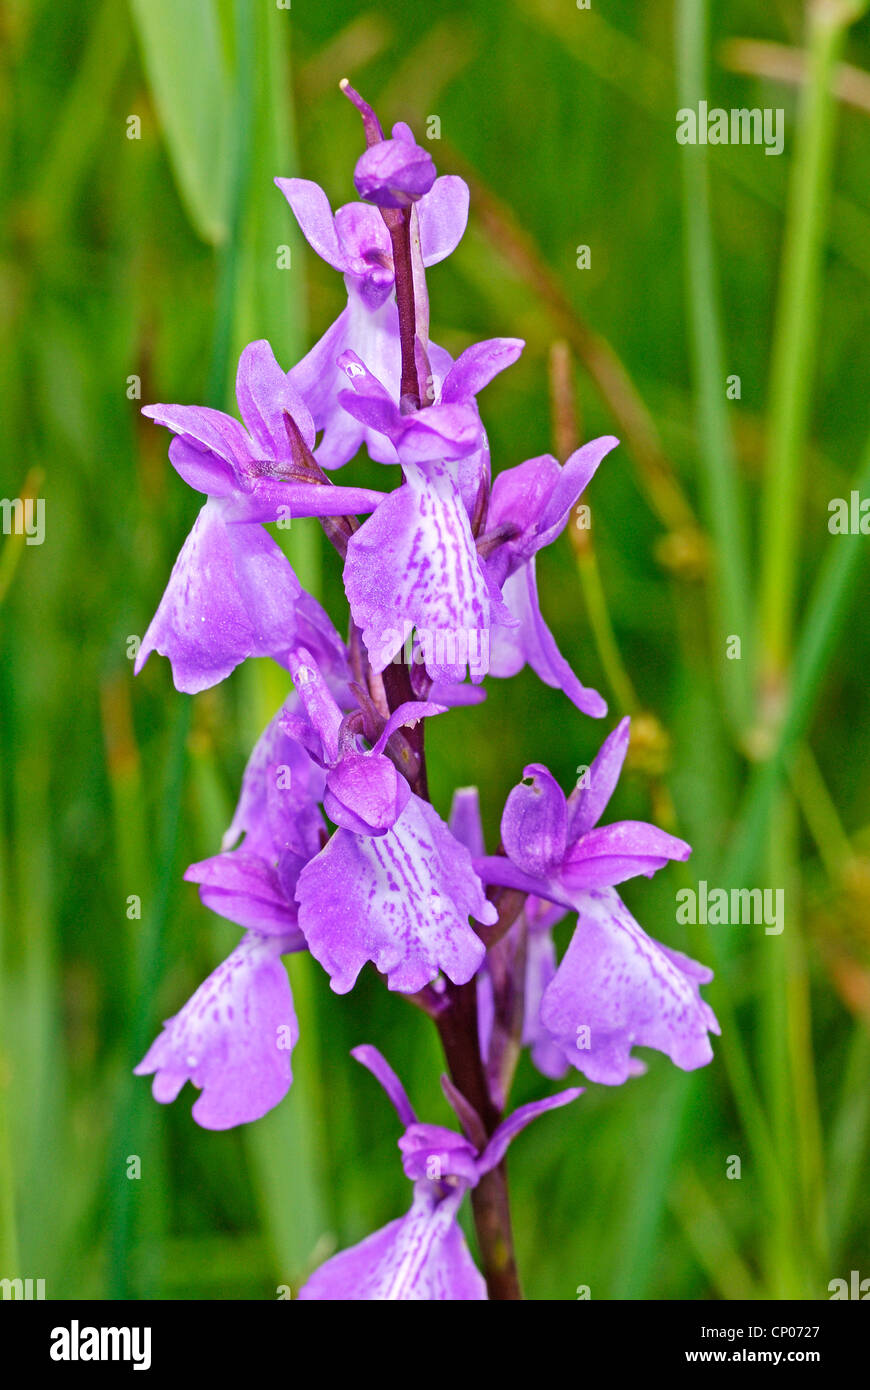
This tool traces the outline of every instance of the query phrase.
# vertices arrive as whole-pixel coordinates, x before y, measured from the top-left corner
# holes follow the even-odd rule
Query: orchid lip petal
[[[493,925],[498,913],[485,897],[467,850],[455,840],[432,806],[412,793],[397,823],[382,837],[363,836],[339,827],[324,848],[301,872],[297,889],[300,925],[311,951],[329,973],[334,992],[348,993],[367,960],[387,977],[388,988],[414,994],[443,972],[456,984],[466,983],[478,970],[486,949],[467,919]]]
[[[625,907],[614,888],[590,891],[577,899],[578,922],[570,945],[544,995],[539,1013],[543,1026],[569,1062],[598,1084],[618,1085],[645,1069],[642,1062],[632,1056],[633,1045],[655,1048],[667,1054],[680,1069],[691,1070],[710,1062],[712,1055],[708,1032],[719,1033],[719,1025],[710,1007],[700,996],[699,985],[711,978],[710,972],[648,936]],[[587,1031],[582,1045],[578,1045],[578,1025]]]
[[[175,1099],[187,1078],[202,1091],[193,1107],[193,1118],[205,1129],[222,1130],[260,1118],[284,1097],[292,1081],[290,1053],[299,1035],[288,978],[280,956],[286,944],[281,937],[265,937],[251,932],[206,980],[177,1015],[171,1018],[134,1071],[138,1075],[154,1074],[153,1093],[163,1104]]]
[[[430,1183],[415,1183],[414,1202],[405,1216],[392,1222],[350,1249],[339,1252],[316,1271],[299,1292],[299,1300],[486,1301],[486,1283],[472,1260],[455,1215],[464,1192],[462,1185],[440,1200],[433,1195]]]
[[[154,649],[169,658],[176,687],[187,693],[197,693],[223,680],[243,660],[251,656],[279,656],[293,634],[292,620],[302,591],[295,574],[275,541],[258,525],[245,530],[226,525],[222,502],[210,498],[201,510],[179,554],[155,614],[143,638],[134,668],[137,675]]]
[[[494,604],[475,549],[468,519],[455,481],[446,464],[426,468],[406,467],[406,485],[397,489],[352,536],[347,547],[344,580],[353,618],[360,630],[374,670],[381,673],[395,658],[415,628],[427,673],[434,681],[461,681],[469,669],[473,683],[480,683],[489,668],[489,636]]]

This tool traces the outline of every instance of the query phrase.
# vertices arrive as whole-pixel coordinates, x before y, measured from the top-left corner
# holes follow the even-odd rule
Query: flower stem
[[[411,235],[411,208],[380,208],[381,214],[390,235],[393,253],[396,298],[399,318],[401,362],[400,406],[403,412],[410,413],[421,408],[422,396],[420,389],[416,358],[417,319],[415,304],[414,277]],[[358,94],[345,78],[338,84],[343,93],[357,108],[361,114],[367,146],[370,148],[384,139],[383,129],[371,106]]]
[[[383,210],[383,217],[389,231],[392,243],[401,350],[400,407],[405,414],[421,409],[421,398],[416,361],[416,320],[413,267],[410,227],[410,211]]]
[[[506,1167],[504,1161],[482,1178],[471,1194],[473,1213],[483,1268],[490,1300],[522,1300],[522,1295],[514,1250]],[[488,1135],[493,1133],[501,1117],[490,1096],[480,1055],[478,1038],[476,984],[473,980],[463,986],[448,986],[450,1005],[436,1020],[451,1077],[457,1087],[479,1114]]]
[[[423,993],[415,1001],[432,1014],[440,1035],[452,1081],[480,1117],[487,1135],[493,1134],[502,1116],[491,1096],[479,1048],[476,984],[473,980],[461,986],[448,985],[445,1007],[435,1010]],[[522,1296],[513,1245],[505,1160],[482,1177],[471,1194],[475,1224],[489,1297],[494,1300],[520,1300]],[[420,409],[424,398],[417,364],[418,324],[411,209],[380,209],[392,243],[401,356],[400,408],[406,415]],[[384,691],[391,711],[402,703],[417,698],[407,666],[390,663],[383,672]],[[406,733],[418,754],[420,770],[412,790],[428,800],[422,720],[418,726]],[[362,112],[369,146],[383,136],[372,111],[344,80],[341,88]],[[496,927],[506,931],[520,909],[525,896],[513,894],[505,904]],[[425,286],[421,284],[421,310],[425,302]],[[418,250],[418,273],[423,274]]]

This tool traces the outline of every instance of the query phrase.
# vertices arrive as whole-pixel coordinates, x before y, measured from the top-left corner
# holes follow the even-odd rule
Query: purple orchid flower
[[[393,395],[355,352],[342,353],[338,363],[354,390],[340,392],[338,399],[344,410],[368,429],[390,439],[394,449],[389,461],[420,465],[437,462],[452,462],[452,473],[470,518],[480,505],[482,495],[488,494],[491,479],[489,445],[477,405],[477,395],[499,374],[517,361],[525,346],[523,339],[500,337],[471,344],[449,368],[442,382],[433,388],[426,406],[421,411],[404,414]]]
[[[226,960],[203,983],[180,1012],[165,1023],[163,1031],[134,1070],[137,1075],[154,1074],[153,1093],[156,1100],[163,1103],[174,1101],[188,1079],[203,1092],[193,1106],[193,1117],[204,1129],[221,1130],[258,1119],[282,1100],[292,1082],[291,1051],[298,1038],[298,1027],[288,978],[280,955],[301,949],[304,945],[298,933],[286,936],[249,932]]]
[[[391,738],[399,729],[417,724],[421,719],[445,712],[447,707],[430,702],[405,702],[387,718],[372,748],[365,748],[362,736],[363,715],[359,709],[344,715],[310,653],[302,649],[291,657],[291,674],[305,710],[307,723],[292,715],[284,715],[281,726],[285,733],[298,736],[316,763],[326,769],[323,799],[325,813],[336,825],[364,836],[384,836],[401,816],[411,796],[411,786],[385,751]]]
[[[485,531],[478,545],[486,557],[486,569],[498,587],[516,624],[497,627],[492,635],[491,675],[509,678],[527,664],[551,687],[560,688],[584,714],[602,718],[608,707],[598,692],[583,686],[559,651],[540,611],[535,570],[536,551],[552,543],[563,531],[573,508],[605,456],[619,443],[613,436],[603,436],[578,449],[563,466],[547,454],[500,473],[493,484]]]
[[[308,448],[314,443],[314,428],[307,408],[278,365],[267,342],[250,343],[240,358],[236,386],[238,402],[248,431],[233,417],[207,407],[166,405],[145,406],[143,413],[176,432],[168,456],[185,482],[208,498],[181,550],[156,613],[143,638],[134,669],[138,673],[154,649],[170,659],[176,688],[192,694],[222,681],[246,656],[272,656],[284,664],[295,641],[304,640],[326,663],[339,661],[344,647],[322,607],[304,591],[278,545],[258,523],[307,516],[335,516],[372,510],[384,495],[367,489],[341,488],[289,480],[294,468],[293,446],[286,427],[286,415],[292,416]]]
[[[578,924],[572,941],[540,1003],[540,1023],[567,1060],[591,1080],[614,1086],[647,1070],[644,1063],[630,1054],[635,1044],[663,1051],[682,1070],[692,1070],[709,1063],[713,1055],[707,1032],[721,1033],[712,1008],[700,997],[699,986],[713,979],[713,972],[687,956],[650,938],[635,920],[614,889],[590,889],[578,899]]]
[[[324,809],[338,827],[326,845],[301,870],[296,888],[300,924],[310,951],[329,973],[334,992],[349,992],[365,962],[371,960],[396,991],[416,993],[443,971],[456,984],[464,983],[474,975],[484,954],[484,945],[467,921],[470,915],[482,924],[493,924],[496,915],[473,868],[470,854],[452,835],[431,804],[416,795],[385,751],[399,728],[444,711],[430,702],[408,702],[392,712],[372,749],[363,749],[352,718],[343,717],[309,653],[294,657],[294,678],[308,717],[308,729],[299,721],[284,720],[283,728],[300,739],[327,770]]]
[[[630,1055],[633,1044],[658,1048],[685,1070],[705,1065],[712,1055],[707,1032],[719,1030],[714,1014],[700,996],[699,985],[712,979],[712,972],[645,935],[614,890],[615,885],[639,874],[650,877],[671,859],[685,860],[691,852],[688,844],[644,822],[620,822],[600,828],[597,824],[615,787],[628,748],[630,721],[626,718],[604,742],[588,773],[588,785],[579,785],[567,800],[547,769],[535,764],[524,769],[526,779],[508,797],[501,827],[505,856],[485,857],[474,861],[484,880],[523,890],[558,906],[578,911],[578,925],[565,957],[543,991],[538,1017],[543,1028],[568,1061],[596,1082],[618,1084],[644,1070],[644,1064]]]
[[[317,430],[324,432],[314,456],[322,467],[332,470],[350,461],[364,443],[372,459],[386,463],[397,461],[390,440],[347,415],[336,398],[343,381],[337,363],[343,351],[354,350],[397,400],[400,392],[400,343],[398,314],[394,294],[395,276],[391,238],[377,206],[354,202],[338,209],[334,216],[325,192],[312,181],[294,178],[275,180],[290,205],[306,239],[321,258],[344,275],[349,303],[322,338],[289,374],[293,384],[308,404]],[[447,175],[436,179],[429,190],[414,203],[411,213],[413,242],[421,273],[415,281],[419,336],[431,369],[430,397],[434,400],[453,361],[449,354],[428,339],[428,305],[422,268],[436,264],[452,253],[464,233],[468,215],[469,189],[459,177]]]
[[[339,359],[357,395],[341,392],[343,408],[368,425],[390,435],[402,464],[407,486],[390,495],[350,540],[344,579],[349,601],[376,670],[385,668],[402,646],[409,624],[428,634],[428,649],[423,648],[426,670],[433,679],[461,681],[468,665],[473,683],[488,674],[507,678],[529,663],[544,682],[560,689],[585,713],[601,718],[608,708],[597,691],[584,687],[560,652],[540,612],[535,571],[536,552],[560,536],[577,501],[601,462],[618,441],[606,435],[582,447],[562,466],[551,456],[541,456],[500,474],[492,488],[485,534],[476,542],[470,525],[474,506],[488,487],[488,451],[475,400],[476,393],[520,354],[521,340],[497,339],[470,347],[453,365],[436,404],[408,417],[353,353]],[[473,466],[461,476],[456,467],[467,466],[470,454]],[[392,580],[384,586],[385,569]]]
[[[465,1193],[501,1162],[511,1141],[533,1120],[547,1111],[568,1104],[582,1094],[582,1088],[572,1088],[550,1098],[522,1106],[500,1124],[481,1151],[466,1136],[438,1125],[420,1123],[399,1079],[376,1048],[367,1045],[355,1048],[350,1055],[367,1067],[380,1082],[395,1107],[405,1131],[399,1141],[404,1172],[414,1185],[414,1198],[408,1213],[356,1245],[332,1257],[311,1276],[299,1293],[300,1300],[370,1301],[375,1300],[486,1301],[486,1284],[473,1262],[456,1217]]]
[[[295,890],[300,869],[317,853],[327,835],[319,803],[324,794],[325,774],[296,740],[284,733],[282,723],[296,709],[297,697],[292,692],[259,738],[245,770],[240,798],[220,854],[189,867],[184,878],[199,884],[202,901],[209,909],[247,929],[247,934],[231,956],[205,981],[181,1012],[169,1022],[135,1071],[138,1075],[156,1072],[153,1093],[159,1101],[173,1101],[187,1078],[204,1091],[192,1110],[196,1121],[207,1128],[227,1128],[259,1117],[281,1100],[291,1083],[290,1052],[298,1036],[291,992],[279,955],[306,949],[305,939],[299,928]],[[242,847],[231,848],[243,833]]]
[[[372,429],[383,431],[392,441],[403,468],[405,485],[393,492],[349,540],[345,566],[345,588],[355,622],[360,627],[373,669],[381,672],[399,653],[410,627],[425,635],[423,653],[427,675],[435,681],[460,682],[469,669],[473,683],[480,683],[489,669],[489,634],[494,622],[514,622],[481,561],[472,532],[467,497],[478,495],[485,482],[479,461],[489,454],[475,396],[495,375],[516,360],[523,347],[521,340],[498,339],[474,345],[463,353],[448,373],[438,403],[406,416],[387,390],[352,352],[339,359],[354,391],[339,394],[343,407]],[[456,471],[457,460],[477,459],[464,479]]]
[[[222,1130],[260,1117],[284,1097],[292,1081],[291,1056],[298,1030],[284,956],[307,949],[328,973],[333,992],[347,993],[367,963],[435,1020],[453,1081],[441,1080],[463,1131],[418,1122],[400,1082],[375,1048],[354,1050],[392,1099],[405,1130],[398,1144],[414,1196],[408,1213],[319,1268],[300,1292],[303,1299],[484,1299],[521,1297],[512,1249],[504,1156],[511,1140],[532,1118],[581,1094],[577,1087],[503,1115],[522,1046],[542,1073],[555,1079],[572,1065],[594,1081],[614,1086],[645,1070],[633,1047],[657,1048],[686,1070],[707,1063],[718,1023],[699,991],[712,972],[644,934],[615,891],[622,881],[689,856],[689,845],[643,822],[598,825],[627,755],[628,719],[605,740],[589,773],[567,799],[545,766],[531,764],[506,801],[499,855],[486,855],[475,789],[459,790],[446,825],[428,799],[424,721],[481,698],[484,675],[509,676],[527,665],[591,717],[607,712],[600,694],[581,685],[540,614],[535,569],[537,552],[562,534],[574,505],[616,439],[595,439],[561,465],[547,454],[493,476],[477,395],[524,347],[519,339],[497,338],[468,347],[456,360],[430,340],[425,269],[453,251],[466,226],[469,192],[460,178],[438,178],[430,156],[401,122],[388,138],[364,98],[342,83],[362,118],[367,145],[353,176],[362,200],[333,211],[321,188],[303,179],[277,180],[312,247],[345,277],[348,305],[318,344],[287,374],[264,341],[249,344],[240,358],[236,390],[241,419],[195,406],[151,406],[145,413],[174,432],[169,458],[183,479],[206,498],[138,653],[137,672],[155,649],[169,658],[177,688],[195,693],[223,679],[247,656],[270,656],[289,670],[295,687],[262,733],[247,764],[236,809],[218,853],[187,868],[205,906],[244,929],[239,945],[165,1026],[135,1070],[152,1076],[156,1100],[174,1101],[188,1079],[200,1090],[192,1115],[204,1127]],[[317,517],[342,559],[351,619],[347,644],[300,582],[264,524]],[[364,443],[375,462],[400,466],[402,481],[391,493],[333,485],[321,470],[346,464]],[[456,1219],[464,1194],[482,1184],[473,1203],[486,1282],[475,1267]],[[570,911],[579,920],[560,962],[552,929]]]

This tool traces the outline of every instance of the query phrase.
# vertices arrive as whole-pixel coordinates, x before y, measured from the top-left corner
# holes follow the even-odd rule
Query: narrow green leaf
[[[214,0],[130,0],[144,65],[181,199],[197,233],[207,242],[218,245],[227,236],[228,164],[229,126],[228,77],[220,43],[220,27]]]

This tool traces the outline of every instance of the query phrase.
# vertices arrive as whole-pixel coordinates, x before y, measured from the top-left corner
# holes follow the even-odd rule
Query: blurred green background
[[[828,533],[828,500],[869,491],[866,333],[870,298],[870,32],[862,4],[606,0],[470,0],[339,3],[212,0],[7,0],[0,12],[0,158],[4,204],[0,258],[0,493],[45,498],[45,544],[0,536],[0,911],[0,1277],[46,1278],[48,1298],[268,1298],[408,1206],[393,1111],[347,1050],[369,1040],[397,1066],[422,1117],[448,1123],[434,1028],[366,972],[351,997],[336,998],[313,960],[290,963],[302,1030],[291,1093],[278,1111],[243,1131],[207,1134],[190,1120],[191,1087],[166,1108],[130,1072],[159,1027],[233,945],[238,931],[203,908],[183,868],[217,851],[251,743],[285,693],[284,673],[255,662],[194,701],[173,691],[168,663],[155,656],[134,683],[127,641],[145,630],[199,502],[167,465],[167,436],[137,413],[149,400],[233,404],[233,362],[246,340],[267,336],[288,368],[342,308],[343,284],[305,245],[272,176],[299,174],[322,182],[335,205],[351,198],[360,122],[336,86],[346,74],[389,122],[440,117],[435,164],[473,183],[470,229],[455,256],[430,274],[433,337],[455,352],[483,335],[522,334],[526,354],[481,400],[496,469],[606,431],[624,440],[590,487],[592,532],[576,547],[566,534],[540,561],[542,604],[565,654],[612,706],[604,725],[586,719],[529,673],[491,686],[487,706],[436,722],[429,741],[433,800],[445,814],[453,785],[479,784],[490,834],[525,761],[546,761],[567,787],[622,712],[636,716],[630,766],[611,816],[652,818],[694,843],[693,860],[626,887],[626,900],[649,933],[714,965],[713,999],[725,1030],[711,1067],[689,1076],[651,1052],[648,1075],[617,1089],[591,1085],[573,1109],[542,1120],[513,1147],[510,1164],[518,1255],[528,1297],[669,1299],[827,1297],[831,1278],[870,1274],[868,1152],[870,1117],[870,793],[866,678],[870,657],[867,537]],[[755,926],[691,928],[675,923],[675,891],[703,878],[716,885],[785,887],[786,929],[778,938]],[[675,111],[702,98],[717,106],[784,108],[786,150],[676,144]],[[312,521],[282,534],[299,572],[343,626],[337,565]],[[515,1103],[545,1094],[546,1082],[522,1063]]]

